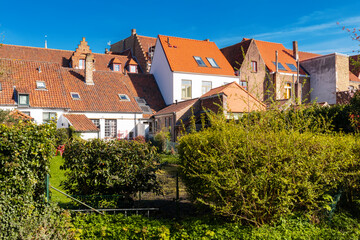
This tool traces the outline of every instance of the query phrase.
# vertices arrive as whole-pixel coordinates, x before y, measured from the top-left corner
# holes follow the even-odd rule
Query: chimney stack
[[[209,39],[205,39],[204,41],[209,42],[210,40]]]
[[[105,48],[105,54],[109,54],[109,52],[108,48]]]
[[[85,63],[85,80],[86,84],[90,85],[94,85],[93,78],[93,74],[94,64],[93,55],[91,53],[87,53],[89,54],[86,54]]]
[[[137,35],[136,34],[136,29],[131,29],[131,36]]]
[[[298,54],[298,45],[297,41],[293,41],[293,55],[296,61],[297,61],[299,57]]]

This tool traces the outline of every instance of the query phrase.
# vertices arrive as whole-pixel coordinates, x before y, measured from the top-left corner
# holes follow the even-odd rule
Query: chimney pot
[[[93,79],[93,72],[94,66],[93,55],[91,53],[87,53],[89,54],[86,54],[85,63],[85,80],[86,84],[91,85],[93,85],[94,84]]]
[[[298,42],[297,41],[293,41],[293,55],[296,61],[297,60],[299,59],[298,52]]]
[[[205,39],[204,41],[209,42],[209,39]]]
[[[136,33],[136,29],[131,29],[131,36],[135,35]]]
[[[108,54],[109,52],[108,48],[105,48],[105,54]]]

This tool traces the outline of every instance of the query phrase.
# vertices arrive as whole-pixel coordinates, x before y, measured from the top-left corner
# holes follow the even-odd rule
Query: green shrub
[[[298,212],[315,221],[328,210],[333,196],[341,190],[348,191],[358,189],[359,177],[357,172],[360,166],[358,160],[360,149],[354,136],[334,133],[329,132],[329,124],[320,117],[318,121],[304,117],[305,112],[293,112],[290,116],[276,111],[270,111],[244,119],[238,124],[233,121],[227,121],[221,116],[210,115],[211,127],[199,132],[186,135],[180,139],[179,152],[183,178],[189,193],[194,201],[210,206],[215,212],[241,221],[258,225],[269,223]]]
[[[123,194],[128,196],[139,191],[146,192],[152,191],[159,192],[160,188],[155,173],[156,168],[155,163],[159,158],[154,148],[145,143],[141,143],[136,141],[106,141],[98,139],[94,139],[89,141],[75,140],[69,143],[66,147],[63,156],[64,160],[64,164],[61,168],[69,171],[65,174],[67,179],[63,183],[64,187],[70,194],[77,195],[104,195]]]
[[[170,141],[170,133],[168,129],[166,128],[163,129],[155,135],[153,141],[154,141],[154,145],[158,148],[159,152],[165,152],[167,149],[167,142]]]
[[[66,128],[60,128],[56,130],[56,146],[63,145],[67,143],[69,139],[69,130]]]

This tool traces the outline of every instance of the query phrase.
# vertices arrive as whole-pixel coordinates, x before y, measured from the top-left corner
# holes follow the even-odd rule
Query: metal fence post
[[[49,191],[49,174],[46,174],[45,185],[46,183],[46,200],[48,204],[50,200]]]

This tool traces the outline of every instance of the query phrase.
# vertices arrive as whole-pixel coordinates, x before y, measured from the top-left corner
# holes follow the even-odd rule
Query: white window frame
[[[288,82],[286,82],[284,88],[285,88],[284,99],[290,99],[292,96],[292,84]]]
[[[85,59],[79,59],[79,69],[85,69]]]
[[[192,82],[193,81],[184,79],[182,80],[181,81],[181,99],[191,99],[192,97]]]
[[[116,138],[117,136],[117,120],[115,119],[105,119],[105,137],[108,138]]]
[[[44,81],[36,81],[36,88],[39,89],[46,89],[46,85]]]
[[[204,94],[208,92],[212,89],[212,81],[202,81],[202,94]],[[205,85],[208,84],[210,85]]]
[[[137,71],[136,65],[129,65],[129,72],[132,73],[136,73]]]
[[[121,64],[115,64],[117,63],[113,64],[113,71],[119,72],[121,69]]]
[[[130,98],[125,94],[118,94],[120,101],[130,101]],[[125,98],[127,99],[124,99]]]
[[[43,121],[44,123],[56,120],[57,114],[56,112],[43,112]],[[49,116],[46,116],[47,115]]]
[[[216,62],[213,58],[207,58],[209,57],[206,58],[210,65],[214,68],[220,68]]]
[[[76,92],[71,92],[70,94],[73,100],[81,100],[80,94]],[[77,97],[74,97],[74,95],[78,95],[78,99]]]
[[[258,70],[257,65],[257,61],[251,61],[251,71],[253,72],[257,72]]]

